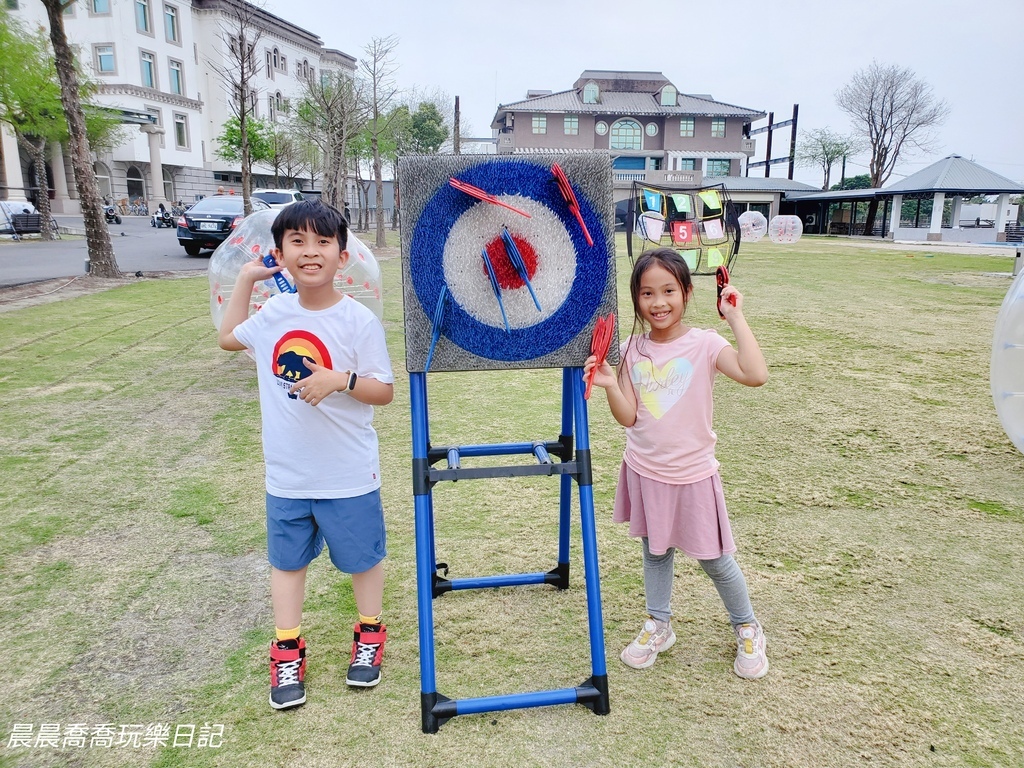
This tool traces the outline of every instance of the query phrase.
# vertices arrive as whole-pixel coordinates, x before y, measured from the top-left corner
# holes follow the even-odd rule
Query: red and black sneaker
[[[304,681],[306,666],[306,644],[303,637],[294,640],[273,641],[270,645],[270,671],[271,679],[270,706],[279,710],[298,706],[304,704],[306,700]]]
[[[382,624],[363,624],[357,623],[354,627],[354,638],[346,682],[349,686],[360,687],[372,687],[377,685],[381,678],[380,670],[386,638],[386,626]]]

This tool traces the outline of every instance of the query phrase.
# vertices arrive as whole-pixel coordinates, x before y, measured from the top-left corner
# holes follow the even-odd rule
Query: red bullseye
[[[491,240],[485,247],[499,285],[504,290],[511,290],[524,287],[525,283],[515,269],[507,254],[502,238],[498,236]],[[530,242],[516,234],[510,234],[518,249],[526,268],[528,277],[532,281],[537,269],[537,255]],[[486,267],[481,261],[481,268],[486,276]]]

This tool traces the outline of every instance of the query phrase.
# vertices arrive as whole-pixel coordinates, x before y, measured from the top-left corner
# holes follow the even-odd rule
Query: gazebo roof
[[[880,190],[879,194],[905,194],[942,192],[947,194],[962,195],[1009,193],[1024,193],[1024,186],[955,154],[947,157],[911,175]]]

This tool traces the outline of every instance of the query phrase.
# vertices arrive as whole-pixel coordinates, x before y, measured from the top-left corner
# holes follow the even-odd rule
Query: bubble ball
[[[744,241],[755,242],[764,237],[768,230],[768,220],[764,215],[757,211],[749,210],[739,215],[738,220],[740,228],[741,238]]]
[[[215,328],[219,328],[238,275],[243,265],[257,256],[263,258],[275,247],[270,228],[278,213],[277,209],[256,211],[244,219],[231,236],[220,245],[211,256],[208,272],[210,284],[211,315]],[[378,264],[371,250],[349,230],[347,246],[349,257],[347,262],[335,277],[335,287],[368,307],[381,320],[383,315],[381,292],[381,276]],[[269,297],[281,291],[272,278],[255,284],[249,305],[249,315],[259,310]],[[284,270],[280,273],[291,282],[291,276]]]
[[[777,215],[771,219],[768,228],[768,236],[773,243],[794,243],[800,239],[803,229],[802,221],[798,216],[792,215]]]
[[[1024,271],[1015,278],[1003,302],[995,323],[990,371],[991,392],[998,417],[1007,435],[1018,450],[1024,453]]]

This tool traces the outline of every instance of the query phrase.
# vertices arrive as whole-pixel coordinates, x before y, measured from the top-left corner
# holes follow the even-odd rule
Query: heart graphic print
[[[663,367],[659,369],[650,360],[644,359],[634,364],[631,369],[631,380],[638,389],[642,403],[657,420],[664,415],[683,397],[691,383],[694,370],[692,364],[684,358],[677,358],[670,361]]]

